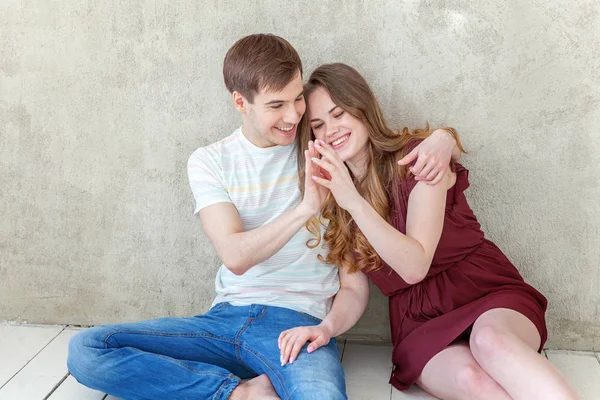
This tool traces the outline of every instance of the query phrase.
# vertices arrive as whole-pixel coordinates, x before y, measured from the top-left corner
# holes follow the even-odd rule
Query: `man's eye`
[[[280,104],[276,105],[274,105],[270,108],[275,109],[279,109],[283,106]]]
[[[324,125],[322,124],[317,124],[319,125],[314,125],[313,128],[313,130],[321,129],[320,128]]]

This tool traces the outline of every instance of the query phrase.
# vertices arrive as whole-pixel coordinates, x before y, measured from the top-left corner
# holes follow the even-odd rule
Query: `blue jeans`
[[[325,400],[346,399],[344,375],[335,339],[309,355],[306,344],[294,363],[281,366],[277,339],[282,331],[298,326],[317,325],[321,321],[312,316],[284,308],[259,305],[233,306],[228,303],[216,304],[207,314],[188,318],[167,318],[124,324],[100,326],[82,331],[71,339],[67,364],[71,374],[82,384],[126,400],[143,399],[227,399],[241,380],[267,374],[281,399]]]

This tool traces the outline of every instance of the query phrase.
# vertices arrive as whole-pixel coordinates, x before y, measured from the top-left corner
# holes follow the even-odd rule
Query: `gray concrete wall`
[[[184,166],[191,151],[225,136],[240,124],[221,79],[222,58],[231,44],[243,34],[270,31],[285,37],[301,52],[307,72],[324,62],[343,61],[359,68],[371,82],[392,125],[417,127],[428,120],[435,126],[449,124],[459,130],[470,153],[463,161],[472,170],[469,197],[488,235],[513,260],[525,277],[549,298],[550,346],[577,349],[600,349],[600,161],[600,3],[593,0],[473,1],[412,0],[350,1],[159,1],[123,0],[114,2],[1,0],[0,17],[0,319],[45,323],[92,324],[201,313],[210,305],[218,260],[192,214],[193,204]],[[374,289],[368,313],[350,335],[372,340],[389,339],[385,299]]]

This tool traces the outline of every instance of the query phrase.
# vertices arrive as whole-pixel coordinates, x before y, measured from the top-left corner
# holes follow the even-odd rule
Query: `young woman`
[[[394,365],[391,382],[397,389],[405,390],[415,383],[434,396],[444,399],[576,399],[577,395],[554,366],[539,353],[547,337],[544,315],[547,304],[545,297],[524,281],[517,270],[497,246],[485,238],[464,194],[469,185],[467,169],[454,162],[438,184],[430,185],[415,179],[408,167],[397,162],[411,151],[430,131],[424,130],[395,132],[385,124],[380,108],[368,84],[356,70],[344,64],[330,64],[316,68],[304,89],[308,107],[298,140],[300,174],[310,171],[312,180],[331,194],[322,209],[322,217],[329,222],[323,237],[329,250],[324,260],[354,272],[366,274],[389,299]],[[321,239],[314,228],[317,243]],[[305,162],[312,163],[312,169],[306,167]]]

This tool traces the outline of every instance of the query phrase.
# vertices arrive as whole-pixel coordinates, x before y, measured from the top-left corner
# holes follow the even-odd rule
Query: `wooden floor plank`
[[[30,361],[50,342],[65,328],[62,326],[34,326],[20,325],[0,324],[0,388],[6,385],[9,380]]]
[[[346,342],[346,340],[344,339],[336,340],[340,356],[340,360],[343,360],[343,355]]]
[[[600,365],[596,356],[592,353],[582,353],[554,351],[548,350],[547,353],[548,359],[559,369],[578,392],[583,400],[596,400],[600,399]]]
[[[105,395],[104,393],[87,388],[76,381],[76,379],[69,375],[68,377],[47,400],[100,400],[104,399]]]
[[[0,390],[0,400],[12,400],[16,399],[25,400],[29,399],[36,400],[42,399],[56,387],[56,385],[68,374],[66,363],[68,347],[68,342],[75,332],[66,328],[56,337],[40,352],[15,376]]]
[[[351,341],[347,341],[342,362],[345,371],[347,394],[349,399],[364,400],[390,400],[392,386],[388,383],[392,368],[391,356],[392,352],[392,347],[387,345],[371,345],[359,344]]]
[[[432,396],[420,389],[417,385],[413,385],[409,390],[405,391],[399,391],[392,387],[392,400],[434,400],[438,398]]]
[[[0,324],[0,400],[40,400],[50,391],[55,388],[48,400],[120,400],[114,397],[87,388],[81,385],[71,376],[67,375],[66,364],[67,347],[69,339],[77,331],[60,326],[35,326]],[[391,346],[369,345],[339,340],[338,347],[345,370],[348,395],[351,400],[386,400],[435,399],[414,386],[410,391],[401,392],[394,389],[388,384],[391,368]],[[542,353],[561,370],[581,395],[583,400],[600,400],[600,354],[594,353],[549,350]]]

